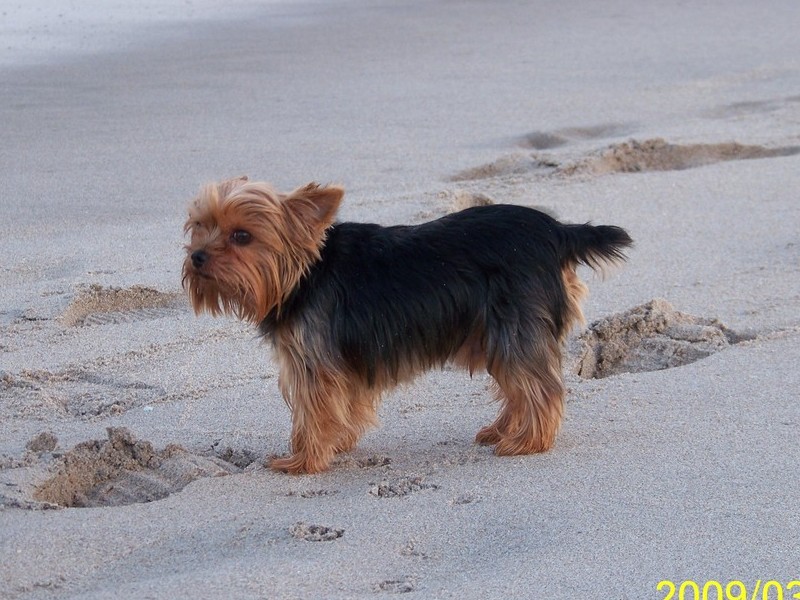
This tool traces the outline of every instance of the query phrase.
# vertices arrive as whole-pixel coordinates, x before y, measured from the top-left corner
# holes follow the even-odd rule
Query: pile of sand
[[[766,158],[794,155],[800,153],[800,147],[795,146],[770,148],[759,145],[745,145],[734,142],[703,144],[671,144],[660,138],[640,141],[633,139],[623,143],[610,145],[602,150],[557,170],[560,175],[588,174],[597,175],[616,173],[681,170],[699,167],[725,161]]]
[[[669,143],[660,137],[642,140],[631,139],[625,142],[612,144],[579,157],[568,159],[553,153],[519,152],[503,156],[489,163],[466,169],[452,176],[451,181],[468,181],[526,175],[545,177],[599,176],[616,173],[684,170],[726,161],[780,157],[800,154],[800,146],[767,147],[760,145],[747,145],[734,142],[686,144]],[[568,139],[555,134],[535,133],[525,137],[521,145],[539,150],[556,148],[568,143]]]
[[[457,182],[478,180],[515,175],[523,175],[538,171],[550,169],[557,165],[540,157],[534,153],[521,152],[501,157],[492,162],[463,170],[450,177],[451,181]]]
[[[676,311],[666,300],[655,299],[647,303],[594,322],[579,339],[580,351],[575,373],[584,378],[602,378],[625,372],[639,372],[661,370],[691,363],[754,336],[733,331],[716,319],[693,316]]]
[[[137,440],[130,431],[124,428],[108,427],[108,440],[96,440],[80,443],[62,456],[53,476],[38,486],[34,494],[35,500],[67,507],[116,506],[158,500],[182,489],[191,482],[202,477],[221,476],[239,472],[239,468],[220,459],[197,456],[176,445],[170,445],[161,451],[155,450],[150,442]]]
[[[479,206],[487,206],[495,204],[495,201],[490,197],[484,194],[475,192],[471,192],[464,190],[458,190],[453,195],[452,201],[449,208],[450,212],[457,212],[469,208]]]

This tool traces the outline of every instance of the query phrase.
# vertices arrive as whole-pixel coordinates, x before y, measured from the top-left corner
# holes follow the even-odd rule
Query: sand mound
[[[641,141],[635,140],[611,145],[595,154],[558,169],[558,174],[569,175],[585,173],[596,175],[653,171],[683,170],[726,161],[777,157],[794,155],[800,153],[799,146],[771,148],[758,145],[745,145],[733,142],[727,143],[682,145],[669,143],[660,138]]]
[[[415,217],[415,222],[427,222],[441,217],[445,215],[457,212],[469,208],[479,206],[487,206],[495,204],[494,199],[482,193],[459,189],[461,190],[446,190],[442,191],[437,194],[437,203],[439,206],[432,210],[426,210],[418,212]]]
[[[575,372],[583,378],[601,378],[625,372],[640,372],[666,369],[687,364],[708,356],[729,346],[754,336],[735,332],[715,319],[692,316],[677,311],[665,300],[655,299],[645,304],[635,307],[628,311],[596,321],[579,339],[581,347],[580,355]]]
[[[453,198],[448,212],[457,212],[469,208],[479,206],[487,206],[495,204],[494,200],[488,196],[480,193],[471,192],[463,190],[458,190],[453,194]]]
[[[451,181],[469,181],[525,175],[541,177],[563,177],[659,171],[685,170],[726,161],[782,157],[800,154],[800,146],[767,147],[759,145],[747,145],[734,142],[703,144],[671,144],[660,138],[654,138],[641,141],[633,139],[626,142],[613,144],[570,162],[562,161],[554,154],[542,154],[538,152],[522,152],[501,157],[495,161],[464,170],[451,177]],[[566,144],[569,140],[568,129],[562,133],[535,132],[523,137],[519,145],[538,150],[553,148]]]
[[[239,472],[238,468],[229,463],[213,458],[206,458],[194,455],[177,445],[170,445],[162,451],[156,451],[149,442],[136,440],[130,431],[124,428],[108,428],[108,440],[83,442],[63,455],[56,474],[38,487],[33,495],[36,500],[67,507],[82,507],[115,506],[158,500],[182,489],[192,481],[202,477],[219,476]]]
[[[162,317],[184,308],[186,303],[182,293],[167,293],[143,286],[134,286],[127,288],[104,287],[99,285],[93,285],[79,292],[61,316],[62,322],[68,326],[115,323]]]
[[[501,157],[493,162],[466,169],[452,176],[450,180],[455,182],[462,181],[470,181],[530,173],[539,170],[552,168],[554,165],[530,153],[519,153]]]

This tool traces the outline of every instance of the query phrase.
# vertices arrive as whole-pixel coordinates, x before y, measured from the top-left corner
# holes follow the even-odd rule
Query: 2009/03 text
[[[785,585],[776,580],[763,581],[759,579],[749,586],[741,580],[732,580],[724,583],[714,580],[709,580],[703,583],[699,583],[692,580],[685,580],[681,582],[675,582],[668,580],[662,580],[656,585],[656,590],[667,594],[660,600],[783,600],[787,599],[800,600],[800,580],[789,580]]]

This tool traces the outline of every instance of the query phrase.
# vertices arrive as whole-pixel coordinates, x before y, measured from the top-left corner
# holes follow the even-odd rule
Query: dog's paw
[[[494,424],[489,426],[486,426],[480,429],[475,438],[476,443],[483,445],[493,445],[498,443],[501,439],[500,432]]]
[[[312,461],[307,456],[298,453],[286,457],[278,458],[274,458],[270,461],[269,466],[272,470],[293,475],[318,473],[327,469],[329,463],[320,461]]]

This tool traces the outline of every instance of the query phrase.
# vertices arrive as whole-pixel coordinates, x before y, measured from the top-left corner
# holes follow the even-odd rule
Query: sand
[[[578,339],[580,346],[574,354],[578,362],[573,371],[583,378],[601,378],[624,373],[634,373],[680,367],[725,349],[731,345],[757,337],[756,333],[740,333],[730,329],[716,319],[700,318],[675,311],[669,303],[661,299],[656,299],[643,305],[635,307],[623,313],[614,314],[594,322]]]
[[[7,49],[0,63],[0,394],[0,598],[358,598],[400,594],[419,598],[660,598],[659,581],[743,581],[749,593],[773,579],[788,598],[800,558],[800,442],[800,239],[800,37],[800,6],[791,1],[710,3],[400,3],[354,0],[328,3],[153,3],[140,6],[83,3],[53,14],[47,3],[31,2],[0,24]],[[290,423],[269,349],[245,323],[194,316],[179,285],[186,203],[204,182],[242,174],[289,189],[313,180],[346,186],[342,218],[390,223],[416,223],[473,205],[507,202],[539,207],[566,221],[614,224],[627,228],[636,242],[627,264],[600,277],[580,271],[590,290],[585,325],[575,330],[564,349],[568,412],[555,448],[543,455],[499,459],[472,438],[496,413],[487,376],[444,368],[386,396],[380,425],[322,475],[291,477],[265,468],[270,457],[287,453]]]

